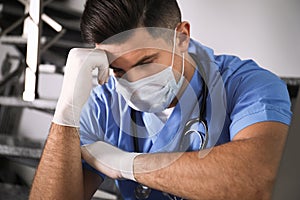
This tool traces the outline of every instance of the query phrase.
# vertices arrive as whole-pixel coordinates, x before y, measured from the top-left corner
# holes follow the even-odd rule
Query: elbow
[[[254,200],[252,199],[259,200],[271,200],[272,194],[273,189],[276,177],[275,173],[270,173],[270,170],[269,173],[263,174],[263,175],[258,173],[256,176],[249,178],[250,180],[248,184],[245,184],[244,189],[241,189],[239,193],[235,199],[245,199]]]

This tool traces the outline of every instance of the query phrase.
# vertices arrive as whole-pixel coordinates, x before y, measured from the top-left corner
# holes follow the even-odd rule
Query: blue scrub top
[[[202,45],[193,40],[190,41],[189,52],[198,65],[189,85],[180,99],[167,121],[164,124],[155,114],[138,112],[136,114],[137,131],[139,139],[139,150],[144,153],[167,152],[179,151],[185,123],[189,120],[199,116],[199,108],[202,103],[202,86],[203,82],[202,75],[209,90],[209,94],[206,100],[206,113],[205,117],[208,123],[209,134],[207,148],[226,143],[232,140],[237,133],[246,127],[258,122],[269,121],[274,121],[283,123],[289,125],[291,120],[290,101],[288,92],[285,83],[272,73],[259,67],[253,60],[241,60],[235,56],[221,55],[214,55],[213,50]],[[133,142],[130,112],[131,108],[126,103],[122,96],[115,91],[116,79],[111,77],[108,83],[102,86],[98,86],[92,91],[89,99],[82,111],[80,123],[81,144],[89,144],[99,141],[104,141],[130,153],[135,151]],[[128,200],[135,199],[134,194],[134,190],[137,184],[135,182],[126,180],[117,180],[116,182],[124,199]],[[202,142],[196,134],[191,134],[187,136],[189,144],[185,149],[189,151],[197,151]],[[149,199],[170,199],[158,191],[153,190]],[[204,134],[204,127],[197,123],[193,128],[198,130]],[[92,170],[103,177],[105,176],[91,167],[83,161],[85,167]]]

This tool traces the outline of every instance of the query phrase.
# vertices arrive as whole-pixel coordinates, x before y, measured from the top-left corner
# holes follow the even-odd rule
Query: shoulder
[[[289,96],[286,85],[280,78],[271,72],[261,67],[255,62],[252,60],[243,60],[236,56],[230,55],[214,55],[214,53],[211,49],[193,41],[191,45],[191,49],[194,54],[194,58],[201,64],[205,71],[207,76],[211,98],[215,97],[222,98],[227,108],[226,111],[231,123],[230,127],[231,137],[247,126],[262,121],[274,121],[281,122],[289,125],[291,117]],[[223,96],[217,95],[221,92],[223,92]],[[222,88],[218,90],[214,88]]]
[[[230,127],[231,131],[231,138],[242,129],[255,123],[269,121],[280,122],[289,125],[291,118],[291,113],[290,109],[291,105],[289,95],[286,84],[277,76],[271,72],[258,66],[253,60],[237,61],[233,61],[233,59],[231,64],[224,66],[222,69],[227,98],[227,108],[232,122]]]
[[[274,91],[282,91],[285,96],[282,97],[288,98],[287,92],[286,85],[278,76],[274,74],[270,71],[265,69],[258,65],[255,61],[250,59],[242,60],[238,56],[230,55],[215,55],[213,50],[200,44],[193,41],[194,48],[199,50],[193,50],[199,55],[198,59],[203,66],[210,81],[216,79],[216,74],[218,74],[218,79],[222,77],[222,82],[226,91],[228,96],[236,95],[240,95],[244,94],[248,91],[253,90],[259,91],[258,95],[266,95],[266,93],[274,93]],[[237,90],[241,90],[241,93],[236,93]],[[217,81],[212,81],[210,82],[214,83]]]

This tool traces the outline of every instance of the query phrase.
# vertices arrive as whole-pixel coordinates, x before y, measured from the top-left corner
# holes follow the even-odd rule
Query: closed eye
[[[132,66],[133,67],[134,67],[138,66],[152,63],[158,56],[158,53],[154,53],[156,54],[149,55],[142,58],[142,59]]]
[[[125,73],[126,72],[122,69],[115,67],[114,67],[110,65],[110,67],[113,71],[116,77],[120,77],[124,75]]]
[[[132,68],[140,66],[149,64],[153,63],[158,56],[158,53],[154,53],[156,54],[148,55],[143,57],[137,62],[133,65],[130,67]],[[113,71],[116,77],[121,77],[125,75],[126,71],[123,70],[123,69],[110,65],[110,67]]]

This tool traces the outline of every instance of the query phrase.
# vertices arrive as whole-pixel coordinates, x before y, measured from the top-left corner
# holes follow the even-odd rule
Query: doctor
[[[106,175],[115,179],[124,199],[270,199],[273,185],[291,117],[289,97],[284,83],[276,76],[258,66],[251,60],[243,61],[236,57],[223,55],[215,56],[213,51],[190,38],[190,23],[181,21],[181,15],[176,0],[114,0],[88,0],[82,17],[81,26],[83,37],[89,42],[95,44],[95,49],[72,49],[68,56],[62,89],[48,138],[33,183],[29,199],[90,199]],[[98,67],[98,80],[100,85],[92,90],[92,71]],[[185,130],[187,121],[198,117],[202,119]],[[114,76],[108,76],[109,66],[114,72]],[[199,147],[206,148],[199,151]]]

